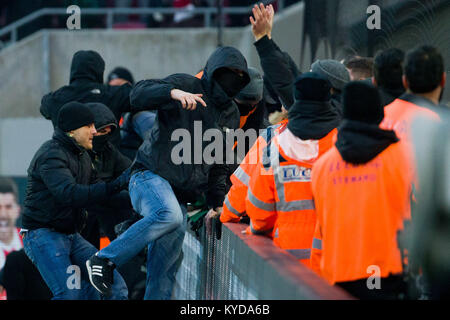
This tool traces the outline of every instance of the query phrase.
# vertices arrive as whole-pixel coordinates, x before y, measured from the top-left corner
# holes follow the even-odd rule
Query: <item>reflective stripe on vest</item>
[[[309,259],[311,255],[311,249],[286,249],[287,253],[288,252],[298,259]]]
[[[241,181],[244,185],[248,187],[250,180],[250,178],[246,172],[239,166],[234,173],[234,176]]]
[[[249,187],[247,194],[249,200],[252,205],[259,209],[267,211],[275,211],[275,203],[267,203],[260,200],[255,197],[252,193],[250,188]]]
[[[227,194],[224,201],[225,204],[229,210],[231,212],[236,215],[236,216],[241,217],[245,211],[244,212],[240,212],[235,209],[231,204],[228,197],[228,194]]]
[[[286,201],[284,184],[281,179],[281,172],[282,168],[279,162],[279,151],[277,145],[272,141],[270,145],[270,163],[273,170],[274,179],[275,183],[275,188],[277,192],[280,201],[276,203],[276,210],[286,212],[300,210],[314,210],[315,208],[314,202],[312,199],[302,200]]]
[[[276,205],[276,210],[279,211],[287,212],[301,210],[313,210],[315,209],[314,202],[313,200],[295,200],[293,201],[286,202],[286,201],[277,202]],[[284,189],[278,192],[283,192],[283,196],[284,194]],[[281,189],[278,189],[277,187],[277,191]]]
[[[258,235],[263,235],[270,234],[272,232],[273,228],[266,230],[258,230],[254,229],[252,221],[250,219],[250,229],[253,234]]]
[[[313,238],[312,248],[315,249],[323,250],[322,249],[322,241],[321,239]]]

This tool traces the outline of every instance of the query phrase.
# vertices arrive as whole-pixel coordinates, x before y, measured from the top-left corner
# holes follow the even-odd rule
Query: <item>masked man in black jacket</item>
[[[60,109],[65,103],[72,101],[77,101],[82,103],[93,102],[99,102],[104,104],[110,108],[119,123],[122,113],[130,111],[129,95],[131,90],[131,86],[128,82],[120,86],[103,85],[103,78],[105,67],[105,63],[100,54],[91,50],[87,51],[81,50],[74,54],[71,65],[69,85],[64,86],[57,90],[47,94],[42,98],[40,110],[41,114],[47,119],[51,120],[54,127],[57,125],[57,116]],[[115,145],[119,145],[120,139],[119,130],[115,130],[112,141]]]
[[[144,299],[171,299],[178,259],[180,255],[186,226],[186,202],[195,202],[200,194],[205,193],[210,208],[221,207],[226,193],[226,182],[228,167],[223,161],[205,162],[204,151],[209,143],[203,134],[207,132],[219,133],[221,142],[225,140],[224,130],[239,128],[239,110],[232,100],[249,82],[246,60],[237,49],[230,47],[220,47],[210,56],[201,79],[185,74],[175,74],[161,80],[146,80],[138,82],[131,92],[130,98],[134,111],[149,110],[157,110],[157,120],[151,132],[138,151],[129,185],[130,196],[134,209],[143,217],[107,247],[100,251],[86,263],[92,278],[91,283],[102,292],[112,284],[106,278],[94,274],[95,269],[101,268],[105,270],[111,263],[120,266],[148,245],[147,274],[147,289]]]
[[[32,159],[28,172],[28,179],[22,226],[23,241],[25,252],[38,269],[53,294],[53,299],[75,300],[80,299],[99,299],[99,294],[89,285],[87,272],[82,267],[86,260],[98,250],[80,236],[79,232],[83,226],[86,216],[86,207],[102,201],[126,188],[129,180],[129,170],[111,182],[96,182],[95,172],[87,150],[92,149],[92,140],[96,132],[93,114],[86,105],[76,102],[70,102],[62,107],[57,117],[57,127],[52,139],[43,144]],[[128,290],[117,270],[114,275],[116,280],[109,293],[111,299],[127,299]],[[112,277],[103,269],[96,272]]]
[[[124,171],[130,167],[132,161],[122,154],[110,141],[114,132],[118,128],[116,119],[110,109],[106,106],[100,103],[87,103],[86,106],[90,108],[94,115],[94,121],[97,133],[93,138],[93,149],[88,151],[99,178],[103,181],[110,182],[120,176]],[[95,247],[99,248],[100,244],[100,237],[103,232],[111,242],[116,238],[115,226],[125,221],[134,221],[138,219],[138,215],[133,212],[133,210],[127,189],[111,196],[104,202],[95,204],[87,209],[89,213],[86,225],[81,234],[85,239],[92,243]],[[143,295],[142,290],[136,289],[138,284],[145,281],[145,272],[140,271],[145,256],[139,255],[127,262],[118,269],[127,284],[130,299],[136,296],[138,291],[141,297]]]
[[[117,122],[113,114],[109,108],[103,104],[99,103],[86,103],[86,105],[92,112],[94,116],[94,122],[97,132],[93,138],[93,149],[88,151],[97,174],[98,178],[106,182],[111,182],[122,174],[131,164],[131,160],[126,157],[111,143],[112,135],[118,128]],[[96,204],[88,208],[89,214],[87,224],[81,235],[99,249],[100,241],[100,235],[99,230],[101,229],[110,240],[116,239],[114,226],[132,217],[132,207],[128,192],[125,190],[108,198],[105,202]]]

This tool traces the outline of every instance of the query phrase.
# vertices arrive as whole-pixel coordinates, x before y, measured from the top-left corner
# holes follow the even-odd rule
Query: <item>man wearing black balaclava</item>
[[[133,207],[143,218],[135,223],[117,239],[88,260],[87,265],[91,278],[91,283],[102,293],[112,285],[111,279],[106,279],[92,270],[99,268],[110,270],[116,266],[121,266],[141,251],[144,247],[148,246],[147,271],[148,282],[144,299],[170,299],[172,292],[186,226],[186,203],[195,201],[205,192],[209,208],[221,208],[226,192],[227,165],[207,162],[202,158],[198,164],[198,156],[202,157],[204,149],[209,143],[202,141],[198,144],[195,136],[201,134],[201,138],[207,129],[215,129],[221,133],[225,143],[224,131],[239,127],[239,111],[232,99],[250,82],[245,58],[237,49],[230,47],[220,47],[214,51],[208,60],[201,79],[187,74],[175,74],[163,79],[146,80],[138,82],[131,92],[130,99],[133,111],[150,110],[157,110],[157,120],[149,135],[140,148],[132,168],[129,190]],[[181,130],[189,135],[181,142],[190,144],[190,152],[183,150],[181,163],[171,155],[180,142],[171,138]]]
[[[117,122],[112,112],[104,105],[100,103],[87,103],[86,106],[90,108],[94,116],[94,122],[97,132],[93,138],[93,149],[88,152],[95,169],[96,169],[98,177],[104,181],[112,181],[117,177],[131,165],[131,160],[121,154],[115,146],[110,141],[113,133],[117,128]],[[110,240],[115,239],[114,226],[131,217],[132,208],[127,190],[120,193],[110,198],[103,203],[90,208],[89,213],[89,217],[87,225],[81,234],[85,239],[89,241],[98,248],[100,239],[99,226]]]
[[[234,101],[238,108],[240,116],[239,128],[246,132],[253,129],[256,135],[250,135],[248,136],[256,139],[260,129],[265,129],[266,107],[265,100],[263,99],[264,81],[260,72],[254,68],[250,67],[248,68],[250,79],[250,83],[235,96]],[[250,138],[242,142],[243,145],[237,145],[238,141],[233,149],[237,160],[230,166],[229,173],[230,176],[235,171],[243,159],[239,159],[238,157],[246,154],[255,141]],[[229,186],[231,186],[231,181],[228,180]]]
[[[126,157],[110,142],[113,133],[117,128],[117,122],[112,112],[104,105],[100,103],[87,103],[86,106],[90,108],[94,116],[94,122],[97,132],[93,138],[93,149],[88,152],[90,156],[98,177],[104,181],[108,182],[113,180],[122,174],[131,164],[131,160]],[[127,190],[124,190],[119,193],[109,197],[104,201],[88,208],[89,213],[86,225],[81,234],[84,238],[90,242],[98,249],[100,248],[100,238],[102,234],[106,235],[110,241],[116,239],[115,226],[127,220],[132,221],[138,220],[132,209],[130,198]],[[144,295],[136,286],[139,282],[145,282],[145,273],[141,271],[141,267],[144,262],[144,256],[138,255],[127,263],[119,268],[119,271],[126,283],[129,291],[129,299]]]
[[[80,271],[86,259],[96,252],[96,248],[86,241],[79,233],[82,229],[88,214],[86,209],[94,204],[103,202],[127,187],[129,180],[129,169],[111,182],[99,181],[88,153],[93,147],[92,141],[96,131],[94,124],[94,116],[89,107],[79,102],[69,102],[62,107],[57,116],[57,127],[51,140],[44,143],[36,153],[28,170],[27,194],[25,199],[22,226],[23,241],[25,252],[37,267],[46,283],[54,295],[53,299],[100,299],[99,295],[91,286],[87,285],[87,272],[81,272],[81,290],[68,286],[68,269],[76,265]],[[128,290],[119,272],[114,272],[115,284],[120,285],[110,292],[111,297],[118,299],[127,299]],[[113,278],[113,273],[109,274],[104,274]]]

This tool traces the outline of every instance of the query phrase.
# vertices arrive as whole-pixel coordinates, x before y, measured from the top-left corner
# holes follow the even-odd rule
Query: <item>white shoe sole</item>
[[[88,274],[90,282],[95,289],[103,295],[106,296],[108,296],[101,291],[103,290],[101,290],[93,283],[92,276],[92,269],[90,265],[90,261],[88,260],[86,261],[86,265],[88,272]]]

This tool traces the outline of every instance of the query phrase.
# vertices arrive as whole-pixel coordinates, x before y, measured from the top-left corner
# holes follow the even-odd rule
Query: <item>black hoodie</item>
[[[265,36],[254,43],[259,56],[261,65],[264,72],[264,76],[281,99],[285,108],[289,109],[294,102],[294,84],[295,80],[301,73],[288,53],[281,51],[274,41]]]
[[[370,124],[352,120],[344,119],[338,129],[338,132],[336,146],[344,161],[353,164],[363,164],[370,161],[392,144],[398,142],[399,140],[393,130],[383,130],[376,124]]]
[[[99,102],[104,104],[111,109],[118,122],[122,113],[130,111],[129,94],[132,88],[128,83],[121,86],[111,86],[103,84],[103,75],[105,67],[105,63],[101,56],[95,51],[78,51],[73,56],[70,73],[70,83],[53,92],[47,94],[42,98],[40,110],[41,114],[47,119],[51,120],[55,128],[56,124],[57,115],[61,107],[66,103],[72,101],[77,101],[82,103],[93,102]],[[118,135],[118,130],[116,134],[116,140]]]
[[[329,101],[319,101],[297,100],[296,101],[289,110],[288,118],[289,118],[288,128],[294,135],[303,140],[319,140],[323,138],[327,135],[334,129],[338,127],[340,123],[340,117],[336,110],[332,106]]]
[[[138,82],[131,92],[130,98],[133,111],[150,110],[157,110],[157,119],[151,132],[138,151],[135,166],[147,169],[168,180],[181,202],[194,201],[198,195],[208,190],[208,203],[212,206],[221,206],[226,192],[226,178],[228,170],[226,165],[209,165],[204,163],[202,158],[201,164],[194,164],[194,121],[201,121],[202,125],[201,135],[207,130],[213,128],[222,130],[239,128],[239,111],[235,103],[225,93],[213,78],[214,73],[218,68],[226,67],[242,70],[246,79],[245,84],[249,82],[246,60],[237,49],[230,47],[220,47],[209,57],[201,80],[189,74],[175,74],[161,80],[146,80]],[[182,141],[171,141],[172,132],[177,129],[186,129],[191,135],[191,164],[173,164],[171,157],[172,149]],[[172,89],[179,89],[187,92],[203,94],[203,100],[207,103],[207,108],[198,103],[194,112],[183,109],[180,102],[172,99],[170,93]],[[201,152],[211,142],[202,142]]]

